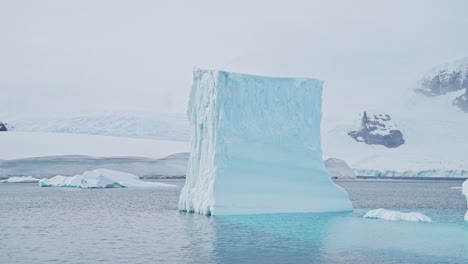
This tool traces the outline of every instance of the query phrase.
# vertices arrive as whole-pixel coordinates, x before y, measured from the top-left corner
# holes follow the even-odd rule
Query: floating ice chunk
[[[83,179],[83,175],[68,176],[64,176],[58,175],[49,179],[41,179],[39,182],[39,186],[42,187],[73,187],[82,188],[81,184]]]
[[[388,210],[380,208],[380,209],[371,210],[363,216],[365,218],[380,219],[396,221],[403,221],[424,222],[432,222],[431,218],[423,214],[415,212],[406,213],[402,213],[397,211]]]
[[[130,187],[128,188],[137,187],[174,187],[177,185],[174,185],[156,182],[149,182],[141,181],[138,176],[128,173],[104,169],[98,169],[91,171],[86,171],[82,174],[69,177],[59,175],[49,179],[43,179],[39,181],[39,186],[44,187],[65,187],[88,188],[121,188]]]
[[[16,177],[11,177],[5,180],[0,181],[0,183],[36,183],[40,180],[31,176],[19,176],[21,177],[14,176]]]
[[[463,188],[462,193],[463,191],[463,194],[467,200],[467,208],[468,206],[468,180],[465,180],[462,186]],[[467,220],[468,222],[468,209],[467,211],[464,218],[466,222]]]
[[[218,215],[276,213],[317,212],[349,211],[353,208],[346,191],[333,183],[322,161],[320,130],[322,98],[322,81],[314,79],[265,77],[211,70],[200,70],[196,69],[188,108],[188,114],[191,127],[191,148],[186,183],[182,190],[179,205],[181,211]]]

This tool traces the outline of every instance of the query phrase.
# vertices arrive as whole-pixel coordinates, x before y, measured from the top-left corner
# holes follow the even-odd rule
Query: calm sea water
[[[462,181],[357,180],[336,181],[349,192],[355,208],[353,213],[315,214],[286,214],[247,216],[212,217],[178,212],[177,207],[178,197],[183,180],[166,180],[180,186],[172,189],[119,189],[87,190],[63,188],[40,188],[35,184],[0,184],[0,263],[239,263],[464,263],[468,263],[468,224],[462,220],[466,209],[466,201],[459,190],[450,187],[461,186]],[[426,214],[433,219],[432,223],[397,222],[362,218],[368,209],[382,208],[415,211]]]

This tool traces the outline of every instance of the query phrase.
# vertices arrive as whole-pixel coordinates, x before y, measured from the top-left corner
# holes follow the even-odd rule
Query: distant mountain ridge
[[[441,65],[425,73],[400,98],[391,101],[378,97],[372,97],[372,93],[366,93],[367,102],[362,104],[361,110],[353,117],[340,117],[331,123],[324,117],[322,128],[322,145],[324,157],[344,160],[358,174],[377,176],[403,176],[408,177],[422,175],[430,177],[467,177],[468,161],[466,157],[468,126],[468,57]],[[42,117],[5,115],[0,113],[0,120],[9,124],[7,128],[11,131],[69,133],[99,135],[162,140],[189,141],[189,125],[185,114],[165,114],[107,113],[66,117]],[[343,96],[337,91],[333,91],[332,98]],[[365,129],[363,129],[363,114],[366,110]],[[330,105],[327,107],[333,109],[337,105]]]
[[[423,73],[421,78],[415,77],[415,83],[408,88],[400,97],[392,100],[383,100],[377,97],[368,99],[368,103],[363,104],[361,112],[354,119],[344,118],[330,124],[322,132],[322,144],[325,156],[345,160],[358,176],[385,177],[445,177],[464,178],[468,177],[468,159],[466,158],[468,127],[468,57],[450,63],[442,64],[427,72]],[[396,127],[389,127],[387,122],[389,116]],[[392,130],[400,132],[394,132],[396,138],[390,137]],[[367,116],[363,117],[363,111],[367,111]]]

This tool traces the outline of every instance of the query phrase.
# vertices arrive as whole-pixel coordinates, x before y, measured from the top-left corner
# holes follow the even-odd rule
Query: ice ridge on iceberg
[[[86,171],[82,174],[75,175],[70,177],[58,175],[50,179],[43,179],[39,181],[39,186],[44,187],[63,187],[88,188],[122,188],[131,187],[129,188],[138,187],[175,187],[175,185],[168,184],[157,182],[149,182],[141,181],[138,176],[128,173],[104,169],[99,169],[91,171]]]
[[[223,71],[195,69],[188,109],[188,114],[191,130],[191,149],[185,186],[182,190],[179,202],[179,210],[184,211],[215,215],[242,214],[316,212],[351,211],[352,207],[346,191],[333,183],[322,161],[320,131],[322,96],[322,81],[317,79],[264,77]]]
[[[379,209],[371,210],[363,216],[365,218],[380,219],[396,221],[402,221],[423,222],[432,222],[431,218],[423,214],[417,212],[403,213],[396,211],[388,210],[381,208]]]

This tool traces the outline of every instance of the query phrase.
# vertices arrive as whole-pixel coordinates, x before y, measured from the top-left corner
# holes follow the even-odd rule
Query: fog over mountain
[[[211,1],[57,1],[1,1],[0,9],[0,113],[5,116],[83,115],[111,111],[152,113],[163,112],[184,113],[192,78],[192,68],[196,66],[267,75],[316,77],[325,80],[324,93],[324,121],[338,120],[359,114],[364,106],[385,104],[402,97],[417,74],[435,65],[468,55],[468,36],[463,33],[463,25],[468,25],[468,2],[460,1],[317,1],[244,1],[225,2]]]

